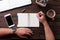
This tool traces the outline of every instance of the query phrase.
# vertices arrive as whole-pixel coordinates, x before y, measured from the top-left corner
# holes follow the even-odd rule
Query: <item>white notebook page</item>
[[[36,15],[36,13],[30,13],[30,22],[29,20],[30,24],[30,27],[39,27],[39,21]]]
[[[26,13],[19,13],[17,14],[18,18],[18,25],[16,26],[21,27],[28,27],[28,14]]]

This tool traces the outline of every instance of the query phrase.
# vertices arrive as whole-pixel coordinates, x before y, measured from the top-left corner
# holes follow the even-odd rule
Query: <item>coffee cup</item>
[[[56,14],[55,10],[51,9],[49,10],[48,10],[46,15],[50,18],[54,20],[54,18],[56,15]]]
[[[36,3],[41,6],[44,7],[46,7],[48,0],[36,0]]]

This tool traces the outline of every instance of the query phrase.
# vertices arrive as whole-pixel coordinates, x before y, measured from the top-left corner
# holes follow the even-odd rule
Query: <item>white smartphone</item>
[[[9,28],[16,26],[15,25],[13,22],[12,15],[11,14],[7,14],[5,15],[4,16],[4,17]]]

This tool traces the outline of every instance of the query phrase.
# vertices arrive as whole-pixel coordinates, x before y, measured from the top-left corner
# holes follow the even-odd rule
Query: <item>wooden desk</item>
[[[49,24],[52,30],[55,35],[56,39],[60,39],[60,13],[59,15],[60,11],[60,0],[49,0],[47,7],[43,8],[39,6],[35,3],[35,0],[32,0],[32,4],[27,6],[22,7],[10,10],[0,13],[0,27],[7,27],[6,23],[4,19],[4,15],[10,13],[12,14],[14,21],[14,22],[17,26],[17,13],[20,13],[22,11],[20,10],[26,9],[25,13],[36,13],[40,11],[40,10],[44,11],[45,14],[46,12],[46,11],[50,9],[54,9],[55,10],[57,15],[56,16],[54,21],[52,21],[52,20],[47,18]],[[34,33],[33,39],[45,39],[44,32],[42,24],[41,24],[40,28],[31,28]],[[6,35],[6,40],[7,38],[12,39],[18,39],[18,37],[14,37],[16,36],[14,35],[10,37],[7,37]],[[37,33],[37,31],[38,31],[38,32]]]

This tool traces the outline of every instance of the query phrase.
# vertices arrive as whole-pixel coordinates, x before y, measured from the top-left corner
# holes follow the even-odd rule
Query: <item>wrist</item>
[[[15,34],[17,34],[17,32],[18,28],[16,28]]]
[[[48,24],[46,20],[43,24],[44,25]]]
[[[11,28],[13,35],[16,31],[16,27],[13,27]]]
[[[8,29],[8,30],[10,34],[13,34],[13,32],[11,28]]]

